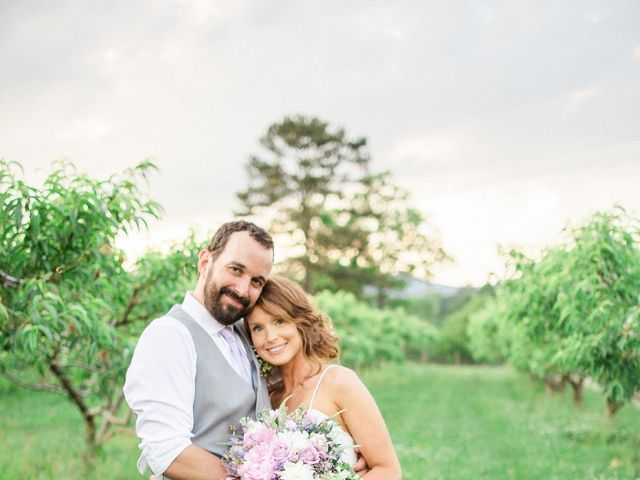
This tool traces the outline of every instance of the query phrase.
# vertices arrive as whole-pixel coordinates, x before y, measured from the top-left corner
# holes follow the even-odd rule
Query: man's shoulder
[[[167,314],[160,317],[156,318],[146,326],[140,337],[141,341],[159,337],[172,336],[178,335],[180,337],[191,339],[191,336],[186,326],[176,318]]]

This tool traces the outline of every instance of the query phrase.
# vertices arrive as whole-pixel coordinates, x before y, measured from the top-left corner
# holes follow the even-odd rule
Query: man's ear
[[[211,253],[206,249],[204,249],[199,252],[197,265],[198,267],[198,271],[201,276],[204,276],[207,270],[208,265],[211,260]]]

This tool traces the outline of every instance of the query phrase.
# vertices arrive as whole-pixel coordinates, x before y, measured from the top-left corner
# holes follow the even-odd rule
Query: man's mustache
[[[227,287],[223,287],[219,290],[220,294],[220,295],[225,294],[232,298],[238,302],[245,307],[245,308],[249,306],[250,302],[248,298],[239,296],[236,292]]]

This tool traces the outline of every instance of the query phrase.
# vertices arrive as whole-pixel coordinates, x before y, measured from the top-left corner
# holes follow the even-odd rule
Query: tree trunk
[[[549,377],[545,378],[544,383],[545,381],[545,386],[548,393],[561,392],[566,388],[566,380],[564,377],[557,375],[550,375]]]
[[[68,396],[79,409],[85,422],[87,438],[87,444],[93,449],[96,445],[96,434],[95,415],[91,413],[78,391],[74,387],[62,368],[58,365],[54,358],[50,365],[50,369],[54,375],[58,378],[62,385]]]
[[[570,375],[566,375],[566,381],[571,385],[573,392],[573,402],[575,406],[579,406],[582,404],[583,396],[583,389],[584,377],[577,375],[574,376]]]
[[[616,413],[624,404],[623,402],[619,402],[610,397],[607,398],[606,411],[606,417],[610,419],[612,419]]]

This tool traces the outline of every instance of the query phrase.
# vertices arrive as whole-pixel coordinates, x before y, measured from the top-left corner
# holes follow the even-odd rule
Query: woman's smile
[[[286,348],[287,347],[287,343],[283,343],[274,347],[267,348],[265,349],[268,353],[272,355],[276,355],[283,352]]]

